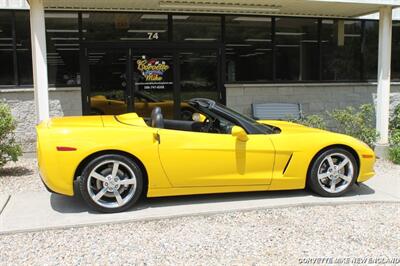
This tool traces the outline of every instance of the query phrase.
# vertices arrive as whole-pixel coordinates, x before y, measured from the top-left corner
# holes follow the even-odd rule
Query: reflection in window
[[[318,19],[282,18],[276,18],[276,30],[275,34],[276,44],[276,80],[318,80],[318,71],[319,67],[318,58]]]
[[[29,85],[33,84],[32,60],[31,51],[30,26],[30,21],[29,12],[21,11],[15,12],[16,24],[16,36],[17,56],[18,70],[19,84],[24,85]]]
[[[378,51],[379,27],[379,21],[364,21],[364,38],[362,41],[363,65],[364,71],[363,75],[363,79],[370,80],[377,80],[377,73]]]
[[[351,20],[327,20],[323,19],[322,24],[321,42],[322,50],[322,80],[360,80],[361,76],[360,74],[361,64],[361,21]]]
[[[90,98],[91,114],[101,114],[112,115],[126,113],[127,109],[126,98],[127,100],[127,87],[126,74],[127,60],[126,51],[122,50],[96,50],[88,49],[89,66],[90,90],[91,96]]]
[[[187,100],[198,97],[203,97],[218,100],[217,87],[217,81],[218,81],[216,69],[217,69],[217,55],[214,50],[209,51],[196,52],[186,51],[179,53],[180,59],[180,64],[181,100]]]
[[[174,40],[179,41],[207,42],[221,40],[221,17],[219,16],[190,15],[173,15],[173,36]]]
[[[0,60],[1,64],[0,71],[0,85],[10,85],[15,83],[14,79],[13,62],[13,50],[12,27],[12,13],[9,11],[0,11]]]
[[[98,40],[102,41],[106,40],[109,41],[113,40],[120,41],[166,41],[168,36],[168,16],[165,14],[155,14],[129,13],[91,12],[91,13],[82,13],[83,29],[83,34],[86,40]]]
[[[47,50],[48,76],[49,84],[66,85],[80,85],[79,62],[79,42],[78,19],[78,13],[52,12],[46,12],[45,17],[46,28]]]
[[[400,80],[400,21],[394,21],[393,24],[392,46],[392,56],[391,67],[392,71],[391,72],[391,79],[394,80]]]
[[[230,16],[229,16],[226,16],[226,47],[225,51],[226,55],[226,64],[227,78],[228,82],[245,81],[268,81],[272,79],[272,51],[271,28],[271,18],[265,17]]]

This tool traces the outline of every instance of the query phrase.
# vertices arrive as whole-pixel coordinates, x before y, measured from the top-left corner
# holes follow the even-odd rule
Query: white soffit
[[[29,6],[26,0],[0,0],[0,9],[29,9]]]
[[[395,8],[394,10],[393,8],[392,15],[392,19],[395,20],[400,20],[400,8]],[[379,13],[372,13],[374,14],[366,15],[359,18],[363,19],[371,19],[378,20],[379,18]]]
[[[45,10],[81,10],[114,11],[137,11],[162,12],[215,13],[250,14],[269,15],[296,16],[325,17],[356,17],[377,12],[381,6],[388,5],[400,5],[400,0],[366,0],[362,1],[348,0],[249,0],[202,1],[194,0],[116,0],[112,1],[108,0],[44,0]]]

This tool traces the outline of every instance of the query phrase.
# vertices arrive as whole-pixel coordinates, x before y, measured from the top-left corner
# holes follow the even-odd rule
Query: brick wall
[[[17,122],[16,137],[17,141],[22,144],[24,152],[35,152],[36,133],[35,128],[36,122],[36,118],[33,89],[29,89],[14,89],[0,90],[0,100],[6,102],[10,107],[13,115]],[[50,117],[80,115],[82,114],[81,103],[81,93],[80,88],[56,88],[49,89],[50,107]]]
[[[251,103],[266,103],[270,102],[279,103],[302,103],[303,114],[317,114],[322,115],[331,110],[351,106],[357,107],[362,104],[369,103],[373,104],[373,94],[377,92],[377,83],[333,83],[331,84],[226,84],[227,105],[239,112],[249,115],[251,115]],[[400,92],[400,83],[392,83],[391,92]]]

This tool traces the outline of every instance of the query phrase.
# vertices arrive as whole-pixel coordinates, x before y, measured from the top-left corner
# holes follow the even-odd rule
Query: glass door
[[[127,50],[121,49],[117,50],[93,49],[87,49],[87,62],[88,74],[86,86],[89,88],[88,92],[89,112],[93,115],[115,115],[128,112],[129,100],[130,91],[128,87],[127,76],[128,63],[127,59],[128,57]]]
[[[146,117],[150,117],[152,109],[157,106],[161,108],[164,118],[171,119],[176,117],[176,110],[180,107],[175,105],[176,99],[176,94],[174,88],[174,61],[172,52],[148,51],[150,50],[133,49],[131,59],[133,70],[133,90],[134,100],[133,102],[134,110],[139,116]]]
[[[100,46],[83,48],[81,55],[83,109],[85,115],[116,115],[134,111],[141,117],[150,117],[153,109],[157,106],[161,108],[166,119],[179,119],[190,120],[192,113],[190,106],[184,101],[194,98],[209,98],[219,102],[222,100],[221,59],[217,49],[181,49],[173,48],[155,49],[135,47],[104,48]]]
[[[220,99],[219,68],[218,59],[219,61],[217,50],[185,50],[179,52],[180,74],[180,84],[181,98],[183,101],[193,98],[207,98],[212,99],[218,102]]]

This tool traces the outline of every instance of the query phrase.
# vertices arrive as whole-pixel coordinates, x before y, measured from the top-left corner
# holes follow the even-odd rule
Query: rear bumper
[[[63,195],[63,194],[57,192],[49,188],[49,187],[44,181],[41,175],[40,174],[40,178],[43,184],[48,192],[56,194]]]
[[[65,177],[65,172],[60,166],[60,162],[58,156],[48,156],[45,158],[43,158],[43,153],[38,152],[38,162],[39,172],[40,178],[44,185],[49,192],[63,195],[72,196],[74,194],[73,190],[72,179],[70,183]]]

